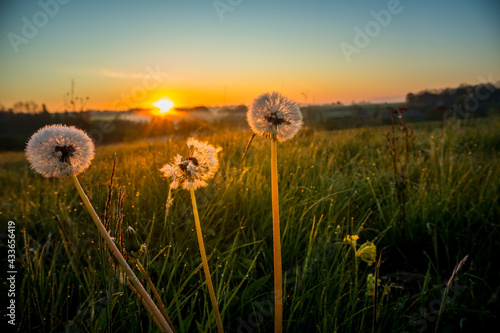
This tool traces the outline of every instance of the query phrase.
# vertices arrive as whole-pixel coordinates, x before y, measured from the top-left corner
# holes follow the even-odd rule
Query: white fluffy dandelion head
[[[277,92],[263,94],[256,98],[247,113],[247,120],[252,130],[257,134],[265,138],[276,139],[281,142],[285,141],[293,137],[299,131],[303,124],[301,111],[298,105],[293,101]]]
[[[187,142],[189,148],[189,152],[185,158],[179,154],[173,159],[173,163],[165,164],[160,170],[165,177],[172,178],[171,188],[174,189],[180,186],[184,189],[190,190],[191,189],[195,190],[201,187],[207,186],[207,180],[213,178],[219,167],[219,163],[217,155],[222,149],[221,147],[214,147],[206,142],[202,142],[193,138],[189,138]]]
[[[49,125],[40,129],[29,139],[26,149],[26,155],[32,169],[39,173],[45,177],[59,177],[71,175],[76,175],[84,171],[89,165],[94,156],[94,145],[92,141],[86,133],[72,126],[58,125]]]

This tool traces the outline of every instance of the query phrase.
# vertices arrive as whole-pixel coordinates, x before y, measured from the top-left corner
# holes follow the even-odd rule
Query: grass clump
[[[299,135],[291,142],[280,143],[278,166],[283,274],[283,331],[348,332],[433,331],[439,315],[439,331],[454,331],[484,328],[494,321],[498,309],[499,273],[493,261],[499,245],[500,187],[498,152],[500,147],[499,118],[470,120],[457,127],[435,122],[413,125],[413,138],[409,145],[406,179],[404,228],[400,227],[400,203],[394,181],[393,162],[388,154],[384,134],[390,131],[389,127],[367,128]],[[17,261],[23,272],[18,276],[18,315],[21,331],[155,331],[155,326],[133,293],[120,282],[120,276],[108,261],[109,256],[70,182],[46,179],[36,176],[30,171],[22,153],[1,153],[0,158],[0,218],[5,226],[8,220],[16,221]],[[238,169],[250,132],[227,131],[202,138],[223,147],[219,171],[205,189],[196,193],[197,204],[211,267],[214,289],[226,330],[233,332],[270,332],[274,328],[272,230],[269,146],[262,140],[254,140],[243,163]],[[184,146],[184,139],[173,139],[168,142],[123,144],[118,146],[97,148],[94,163],[79,178],[98,214],[102,215],[106,207],[109,180],[115,152],[118,160],[113,185],[116,193],[125,193],[121,210],[116,199],[110,203],[108,211],[113,222],[120,210],[124,224],[133,227],[149,249],[141,261],[163,300],[177,332],[215,332],[209,298],[203,282],[189,191],[172,191],[168,217],[165,208],[168,182],[158,177],[158,171],[166,161]],[[359,235],[358,246],[368,241],[376,246],[377,256],[371,267],[361,261],[357,267],[351,246],[343,240],[349,235]],[[467,254],[468,259],[451,281],[454,269]],[[58,224],[50,210],[61,218]]]

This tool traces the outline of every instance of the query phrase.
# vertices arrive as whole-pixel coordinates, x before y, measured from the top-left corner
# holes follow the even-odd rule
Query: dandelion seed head
[[[299,106],[293,101],[277,92],[263,94],[256,98],[253,102],[247,113],[247,120],[252,130],[257,134],[265,138],[276,139],[281,142],[285,141],[293,137],[299,131],[303,124],[302,115]]]
[[[94,156],[94,145],[92,141],[86,133],[72,126],[58,125],[49,125],[40,129],[29,139],[26,149],[26,155],[32,169],[39,173],[45,177],[60,177],[72,175],[77,175],[85,170],[89,165]]]
[[[217,155],[222,149],[221,147],[215,147],[205,142],[200,141],[194,138],[189,138],[187,144],[189,151],[188,155],[184,156],[178,154],[174,157],[173,162],[165,164],[160,170],[166,178],[172,178],[171,188],[174,189],[180,186],[184,189],[188,190],[192,189],[194,190],[208,185],[207,180],[213,178],[219,167],[219,163]]]

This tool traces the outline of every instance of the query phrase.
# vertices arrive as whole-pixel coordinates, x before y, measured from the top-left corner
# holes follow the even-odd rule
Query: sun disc
[[[171,100],[165,99],[162,99],[152,104],[159,109],[159,113],[164,113],[169,112],[174,105],[174,104]]]

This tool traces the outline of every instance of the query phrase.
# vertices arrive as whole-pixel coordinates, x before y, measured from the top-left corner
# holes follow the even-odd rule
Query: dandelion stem
[[[162,332],[174,333],[158,309],[153,301],[121,254],[115,244],[111,239],[109,235],[97,214],[75,175],[71,175],[73,182],[84,204],[109,248],[112,253],[126,273],[129,279],[151,311],[152,311],[155,321]]]
[[[224,332],[220,315],[212,281],[209,268],[205,250],[203,238],[199,216],[196,201],[194,189],[190,189],[191,198],[193,207],[196,229],[203,266],[209,292],[219,333],[223,333]]]
[[[275,299],[275,333],[282,333],[282,314],[283,310],[282,299],[282,273],[281,250],[280,222],[279,219],[279,206],[278,183],[277,156],[277,147],[276,140],[271,140],[271,171],[272,193],[273,226],[273,243],[274,265],[274,283],[275,289],[274,293]]]

